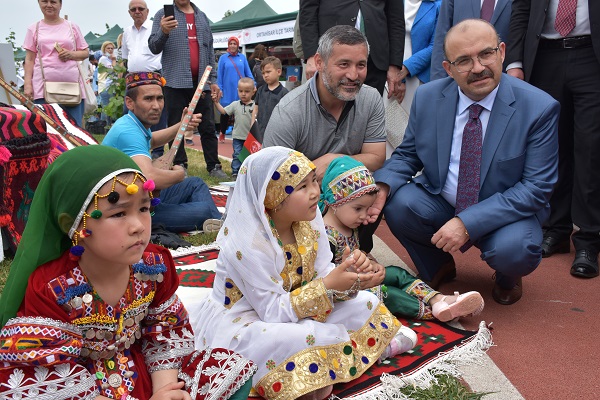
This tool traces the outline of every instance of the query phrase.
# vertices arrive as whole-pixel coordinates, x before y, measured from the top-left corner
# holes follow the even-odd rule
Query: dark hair
[[[139,86],[137,86],[130,88],[126,89],[126,91],[125,96],[130,98],[135,101],[137,100]]]
[[[323,60],[326,63],[333,52],[333,47],[337,44],[353,46],[358,45],[365,45],[367,50],[367,56],[369,53],[370,49],[366,38],[360,31],[353,27],[348,25],[337,25],[328,29],[319,39],[317,52]]]
[[[282,69],[282,64],[280,59],[274,56],[268,56],[262,61],[261,66],[261,72],[265,67],[266,65],[270,64],[276,69]]]
[[[249,58],[250,60],[255,59],[264,60],[268,55],[267,51],[265,46],[261,44],[257,44]]]

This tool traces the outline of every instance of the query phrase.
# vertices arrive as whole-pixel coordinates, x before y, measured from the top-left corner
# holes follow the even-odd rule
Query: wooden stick
[[[207,81],[213,66],[208,65],[206,68],[201,78],[190,103],[189,104],[188,109],[170,149],[162,156],[153,161],[153,165],[157,168],[167,170],[172,168],[174,158],[179,147],[184,137],[184,134],[191,119],[198,102],[203,93],[203,89]]]
[[[72,134],[47,115],[42,109],[36,106],[33,101],[15,89],[8,83],[0,77],[0,85],[6,90],[15,98],[21,102],[27,109],[43,118],[46,122],[48,124],[62,136],[76,147],[89,144],[82,139]]]

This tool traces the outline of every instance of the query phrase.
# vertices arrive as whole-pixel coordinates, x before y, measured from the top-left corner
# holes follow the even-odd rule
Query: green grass
[[[424,389],[418,388],[406,387],[400,390],[400,392],[414,400],[430,400],[434,399],[453,400],[478,400],[490,393],[473,393],[461,380],[449,375],[439,375],[437,378],[437,383],[432,385],[428,388]]]
[[[203,179],[209,186],[218,184],[219,180],[209,175],[208,171],[206,169],[203,153],[193,149],[185,149],[188,156],[188,172],[189,176],[197,176]],[[211,243],[215,240],[217,233],[200,233],[200,234],[181,237],[185,240],[196,246]],[[6,257],[0,264],[0,295],[2,292],[8,277],[10,266],[12,262],[12,256],[5,253]],[[225,160],[221,160],[223,169],[226,173],[231,174],[231,163]],[[105,135],[94,135],[95,138],[101,143]]]

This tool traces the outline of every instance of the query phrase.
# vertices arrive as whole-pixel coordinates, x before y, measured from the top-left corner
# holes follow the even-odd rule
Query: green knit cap
[[[78,215],[86,209],[99,187],[99,183],[103,184],[116,175],[127,172],[141,172],[134,160],[118,150],[107,146],[92,145],[74,148],[62,154],[48,167],[38,185],[30,208],[29,217],[10,270],[9,276],[0,299],[0,326],[4,326],[7,320],[15,316],[23,300],[29,277],[37,267],[59,257],[73,245],[67,233],[76,224]],[[59,219],[64,222],[59,224]]]

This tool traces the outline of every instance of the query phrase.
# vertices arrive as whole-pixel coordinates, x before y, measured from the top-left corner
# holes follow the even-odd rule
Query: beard
[[[333,79],[328,72],[327,69],[324,69],[322,75],[322,80],[324,85],[329,92],[335,97],[343,101],[354,101],[363,83],[360,79],[355,80],[343,79],[334,84],[332,83]],[[349,90],[343,86],[349,84],[355,84],[354,89]]]

